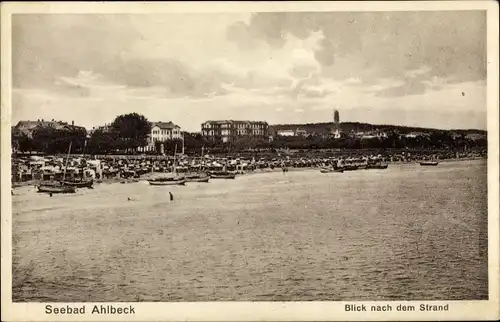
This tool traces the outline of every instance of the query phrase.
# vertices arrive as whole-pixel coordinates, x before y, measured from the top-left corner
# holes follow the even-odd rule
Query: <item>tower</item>
[[[333,122],[334,124],[332,132],[335,138],[340,138],[340,118],[339,111],[336,109],[334,109],[333,116]]]
[[[339,112],[338,110],[334,110],[334,121],[335,131],[338,131],[339,130],[339,126],[340,120]]]

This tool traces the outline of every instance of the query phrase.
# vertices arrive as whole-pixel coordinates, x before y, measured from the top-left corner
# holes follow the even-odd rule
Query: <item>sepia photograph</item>
[[[2,52],[2,94],[8,92],[9,104],[2,102],[2,233],[8,230],[8,279],[9,304],[42,304],[38,318],[42,319],[139,315],[132,303],[285,302],[342,302],[341,312],[402,311],[448,314],[453,302],[474,301],[498,305],[498,202],[490,199],[498,195],[498,88],[491,92],[489,77],[499,78],[488,49],[492,3],[479,1],[483,8],[410,9],[337,10],[322,6],[283,7],[269,3],[243,5],[218,3],[209,10],[199,2],[155,10],[144,3],[143,10],[81,10],[68,4],[60,12],[56,4],[9,14],[8,41],[10,62]],[[498,50],[498,12],[494,44]],[[5,65],[9,65],[8,84],[4,80]],[[391,301],[404,301],[410,304],[394,306]],[[6,279],[2,254],[2,283]],[[381,305],[365,305],[365,301],[378,301]]]

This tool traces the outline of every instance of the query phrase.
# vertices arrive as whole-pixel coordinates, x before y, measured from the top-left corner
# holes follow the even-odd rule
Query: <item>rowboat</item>
[[[356,165],[345,165],[347,166],[343,166],[342,169],[345,171],[353,171],[358,170],[359,167]]]
[[[210,176],[202,174],[193,174],[195,175],[190,175],[186,176],[186,181],[189,182],[209,182]]]
[[[149,184],[155,186],[184,185],[188,181],[184,178],[159,178],[161,179],[156,179],[148,180]]]
[[[86,180],[76,181],[77,180],[71,181],[67,181],[67,180],[60,182],[65,186],[70,186],[80,188],[92,188],[93,184],[93,179],[88,179],[90,180]]]
[[[319,172],[324,173],[336,173],[334,172],[343,173],[344,171],[344,169],[340,169],[339,167],[339,169],[329,168],[323,168],[319,170],[321,171]]]
[[[421,161],[420,164],[422,166],[437,166],[438,164],[438,162],[436,161]]]
[[[215,179],[235,179],[236,175],[237,174],[229,173],[211,173],[210,176],[210,178]]]
[[[186,181],[189,182],[201,182],[205,183],[209,182],[210,177],[208,176],[204,177],[194,178],[187,178]]]
[[[366,169],[387,169],[388,167],[388,165],[386,164],[371,164],[367,166]]]
[[[76,191],[76,187],[72,186],[59,185],[53,184],[45,184],[37,186],[38,192],[43,193],[75,193]]]

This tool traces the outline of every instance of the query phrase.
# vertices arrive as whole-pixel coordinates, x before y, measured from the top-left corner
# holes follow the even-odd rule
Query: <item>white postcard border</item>
[[[499,159],[498,52],[498,3],[493,1],[374,2],[312,2],[275,2],[257,3],[253,2],[169,3],[112,3],[108,2],[82,3],[48,3],[1,3],[1,85],[1,178],[2,182],[1,197],[1,238],[2,242],[1,265],[2,282],[1,295],[2,301],[1,306],[2,320],[11,321],[182,321],[294,321],[313,320],[317,321],[336,320],[475,320],[479,319],[486,320],[500,318],[499,297],[499,178]],[[68,304],[72,306],[85,305],[90,312],[93,305],[110,304],[123,307],[131,305],[135,308],[136,315],[48,315],[44,313],[47,303],[12,303],[12,233],[10,184],[11,130],[11,13],[154,13],[272,11],[334,11],[346,11],[487,10],[488,49],[487,98],[488,112],[488,221],[489,301],[411,301],[307,302],[245,302],[119,303],[53,303],[59,307]],[[417,307],[415,312],[356,312],[345,312],[344,305],[353,303],[366,306],[390,304],[394,309],[399,305],[412,305]],[[420,312],[417,308],[421,304],[443,305],[448,303],[450,308],[448,312]]]

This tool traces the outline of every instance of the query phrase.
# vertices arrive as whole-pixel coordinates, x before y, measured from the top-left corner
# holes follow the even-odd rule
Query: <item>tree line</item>
[[[316,149],[439,149],[455,150],[480,147],[485,149],[487,145],[486,139],[470,140],[463,133],[457,137],[453,137],[450,131],[443,131],[435,130],[426,136],[410,137],[400,136],[394,131],[389,131],[388,136],[384,138],[361,139],[353,137],[348,137],[337,139],[324,135],[292,136],[288,137],[276,136],[271,140],[266,137],[236,137],[230,142],[222,142],[221,138],[209,139],[198,133],[184,133],[184,142],[180,139],[176,139],[159,142],[154,142],[154,151],[144,153],[159,154],[163,148],[163,153],[172,155],[175,151],[180,152],[184,145],[184,152],[190,154],[198,154],[202,151],[219,153],[223,152],[242,151],[252,149],[271,151],[284,148],[305,150]],[[84,128],[76,127],[68,127],[60,129],[49,127],[38,127],[33,130],[32,137],[14,130],[12,134],[12,145],[21,152],[34,151],[52,154],[64,153],[68,151],[69,143],[72,142],[72,153],[99,154],[116,154],[139,153],[138,148],[148,145],[148,136],[151,131],[151,123],[142,115],[134,113],[117,116],[109,127],[94,130],[89,136]]]

